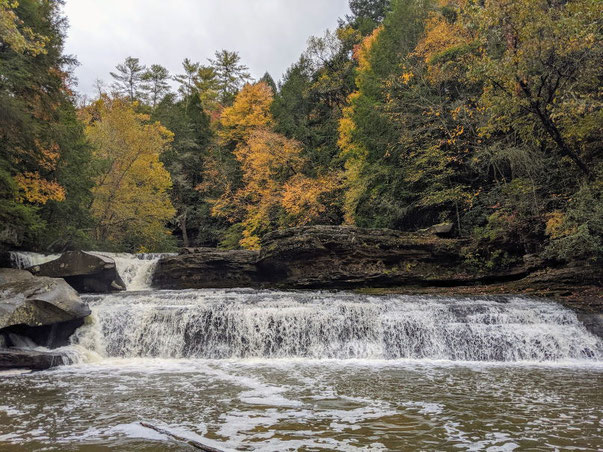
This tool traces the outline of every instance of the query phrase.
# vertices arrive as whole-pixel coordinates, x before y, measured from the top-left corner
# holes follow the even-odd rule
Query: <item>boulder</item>
[[[8,284],[14,282],[18,282],[30,280],[34,278],[34,277],[29,271],[9,268],[0,268],[0,285]]]
[[[19,326],[37,327],[76,320],[88,316],[91,312],[88,306],[81,301],[77,292],[63,280],[43,277],[32,278],[10,282],[0,286],[0,330],[7,328]]]
[[[45,276],[55,278],[62,278],[80,293],[106,293],[125,290],[126,286],[117,272],[115,261],[109,257],[81,251],[65,252],[60,258],[49,262],[31,267],[28,270],[37,276]]]
[[[15,369],[23,369],[44,370],[49,368],[67,364],[65,357],[60,353],[31,350],[13,349],[0,349],[0,370]]]
[[[308,226],[277,231],[266,235],[262,241],[262,248],[258,265],[262,279],[279,287],[341,289],[372,286],[379,287],[398,285],[439,285],[463,281],[466,276],[453,273],[461,261],[460,249],[463,242],[459,240],[445,240],[430,234],[408,233],[390,230],[332,226]]]
[[[185,249],[181,255],[165,257],[160,260],[155,271],[153,279],[153,286],[160,289],[182,289],[252,287],[257,287],[259,282],[255,263],[260,253],[250,251],[236,250],[232,251],[209,248],[196,248],[194,249]]]

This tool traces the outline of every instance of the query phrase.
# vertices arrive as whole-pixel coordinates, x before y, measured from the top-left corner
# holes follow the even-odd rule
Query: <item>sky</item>
[[[64,10],[70,24],[65,52],[76,56],[81,65],[74,71],[78,81],[77,92],[93,96],[95,79],[100,79],[108,83],[112,81],[109,72],[128,56],[138,57],[144,65],[161,64],[174,73],[181,73],[181,64],[185,57],[204,63],[218,50],[225,49],[238,51],[254,78],[260,78],[267,70],[277,82],[289,66],[297,60],[303,51],[310,36],[323,34],[328,29],[336,28],[338,18],[348,13],[348,0],[67,0]]]

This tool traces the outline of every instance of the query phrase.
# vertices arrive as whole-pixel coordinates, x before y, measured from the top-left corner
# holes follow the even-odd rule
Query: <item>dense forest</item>
[[[67,26],[59,0],[0,0],[0,248],[51,251],[82,248],[124,251],[164,251],[187,245],[258,249],[262,235],[279,228],[316,224],[347,225],[415,231],[440,223],[454,224],[453,234],[468,239],[464,253],[468,265],[500,269],[529,253],[555,262],[603,260],[602,46],[601,42],[603,2],[593,0],[350,0],[351,15],[340,19],[337,29],[309,39],[306,50],[277,83],[269,74],[255,81],[236,51],[219,50],[208,60],[198,54],[183,62],[181,74],[173,74],[156,62],[142,62],[134,56],[118,63],[106,82],[98,80],[95,100],[77,97],[71,74],[77,62],[62,52]]]

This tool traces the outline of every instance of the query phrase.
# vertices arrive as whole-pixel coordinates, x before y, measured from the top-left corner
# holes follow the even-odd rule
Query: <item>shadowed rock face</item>
[[[117,271],[115,262],[108,257],[80,251],[65,252],[60,258],[44,264],[34,266],[28,269],[32,273],[37,276],[45,276],[55,278],[62,278],[80,293],[106,293],[126,290],[125,285]]]
[[[66,364],[65,357],[59,353],[35,351],[33,350],[6,349],[0,349],[0,370],[7,369],[23,369],[42,370]]]
[[[189,289],[212,288],[253,287],[259,286],[257,270],[255,263],[259,255],[257,252],[240,250],[232,251],[209,248],[197,248],[193,249],[187,248],[181,255],[161,259],[155,271],[153,279],[153,286],[162,289]]]

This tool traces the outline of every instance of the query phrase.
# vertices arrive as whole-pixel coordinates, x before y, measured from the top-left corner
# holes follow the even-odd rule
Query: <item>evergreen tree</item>
[[[115,80],[112,87],[118,94],[126,97],[132,102],[144,99],[145,93],[143,88],[144,76],[146,72],[146,67],[140,64],[139,58],[127,57],[124,62],[116,66],[116,72],[111,72],[110,75]]]
[[[236,95],[245,83],[251,80],[251,76],[248,72],[248,67],[240,63],[241,59],[238,53],[225,50],[215,52],[215,58],[209,60],[211,65],[216,72],[218,80],[220,84],[220,100],[223,105],[227,106],[232,104]]]
[[[144,83],[142,87],[145,92],[145,96],[148,100],[153,108],[162,100],[164,96],[168,94],[170,90],[170,85],[168,81],[171,79],[168,69],[160,65],[154,64],[141,76]]]

